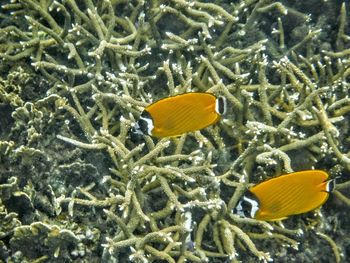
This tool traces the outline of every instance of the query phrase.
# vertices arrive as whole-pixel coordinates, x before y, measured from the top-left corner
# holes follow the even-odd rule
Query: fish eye
[[[233,212],[241,217],[247,217],[248,212],[247,209],[245,202],[246,203],[242,198],[237,204],[236,207],[235,207]]]
[[[134,134],[142,134],[140,130],[140,128],[138,122],[134,123],[134,124],[131,128],[131,132]]]
[[[250,212],[252,208],[252,204],[248,201],[244,199],[241,202],[240,200],[240,205],[241,209],[239,213],[241,215],[244,217],[250,217]]]

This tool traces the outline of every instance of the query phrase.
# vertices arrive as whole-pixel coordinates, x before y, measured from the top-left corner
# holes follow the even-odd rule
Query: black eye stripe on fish
[[[234,213],[244,217],[254,218],[255,215],[259,208],[259,202],[255,195],[248,190],[245,194],[240,200],[237,205],[234,211]]]
[[[141,134],[151,135],[151,132],[153,128],[153,121],[151,116],[147,111],[143,111],[138,120],[131,129],[131,132],[135,134],[138,134],[143,135]]]
[[[141,115],[138,121],[138,125],[143,134],[151,135],[152,129],[154,128],[153,121],[153,120],[150,114],[145,110],[144,110]]]

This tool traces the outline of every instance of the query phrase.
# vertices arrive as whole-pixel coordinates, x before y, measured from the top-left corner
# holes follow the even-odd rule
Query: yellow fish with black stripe
[[[335,180],[328,180],[328,175],[325,171],[319,170],[307,170],[287,174],[267,180],[252,187],[242,196],[234,210],[234,213],[244,217],[254,218],[259,220],[272,221],[285,219],[289,216],[309,212],[323,205],[328,198],[335,185]]]
[[[160,138],[178,136],[185,133],[202,129],[216,123],[220,119],[221,115],[225,113],[226,109],[226,101],[224,97],[217,97],[210,93],[192,92],[173,96],[162,99],[146,107],[132,129],[132,133],[149,135]]]

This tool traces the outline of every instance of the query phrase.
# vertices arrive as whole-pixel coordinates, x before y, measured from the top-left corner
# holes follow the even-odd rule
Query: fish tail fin
[[[336,185],[336,179],[340,177],[336,177],[336,178],[328,180],[324,182],[320,185],[322,190],[322,191],[327,192],[329,193],[333,191]]]

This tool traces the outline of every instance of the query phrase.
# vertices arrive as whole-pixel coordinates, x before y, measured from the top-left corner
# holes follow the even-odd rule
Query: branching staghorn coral
[[[323,215],[316,218],[314,227],[301,217],[290,219],[286,229],[279,224],[239,218],[231,211],[249,184],[283,173],[315,167],[324,169],[339,163],[341,168],[331,176],[345,175],[349,168],[348,145],[342,141],[348,138],[348,126],[342,122],[348,118],[349,43],[345,3],[339,6],[339,19],[336,43],[328,43],[325,39],[334,32],[324,31],[324,23],[303,13],[302,2],[291,8],[282,2],[263,0],[205,3],[201,1],[96,1],[84,0],[46,1],[24,0],[2,4],[4,22],[0,30],[0,59],[9,64],[24,61],[32,66],[48,83],[38,97],[31,100],[0,84],[0,102],[9,105],[14,124],[7,138],[1,137],[2,162],[21,158],[24,166],[30,167],[39,159],[51,164],[49,179],[43,181],[51,190],[33,208],[50,206],[54,225],[67,229],[82,239],[70,238],[79,247],[69,253],[55,254],[60,259],[94,256],[104,261],[157,262],[196,262],[254,260],[283,259],[283,247],[304,250],[311,244],[300,238],[303,231],[309,236],[327,241],[336,261],[342,260],[328,229],[329,221]],[[129,130],[146,105],[163,97],[193,91],[210,92],[227,97],[230,109],[218,125],[176,138],[156,139],[131,135]],[[31,197],[45,186],[22,178]],[[61,159],[52,153],[59,148],[66,157]],[[45,140],[65,145],[53,149]],[[21,242],[20,234],[11,237],[12,243]],[[336,195],[347,201],[340,188]],[[21,134],[21,142],[14,136],[16,131]],[[44,260],[53,255],[43,251]],[[54,227],[45,224],[45,230]],[[21,247],[13,245],[18,252]],[[297,258],[304,259],[301,252]]]

